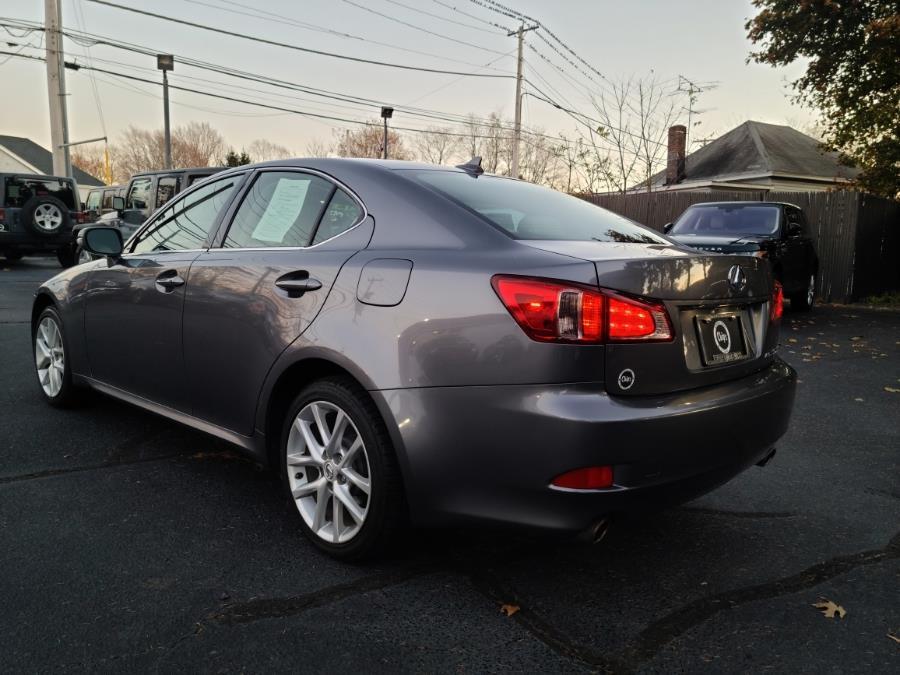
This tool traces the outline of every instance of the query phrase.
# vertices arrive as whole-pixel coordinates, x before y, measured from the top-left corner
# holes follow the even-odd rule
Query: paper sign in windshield
[[[281,178],[275,188],[266,209],[252,233],[253,239],[264,242],[281,244],[286,234],[294,224],[303,206],[310,184],[310,180],[299,180],[291,178]]]

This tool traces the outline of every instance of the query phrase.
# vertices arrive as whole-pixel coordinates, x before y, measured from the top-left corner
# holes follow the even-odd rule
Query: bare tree
[[[200,122],[192,121],[183,126],[176,127],[172,135],[172,148],[173,164],[178,167],[204,167],[218,163],[223,155],[225,148],[224,136],[206,122]]]
[[[71,151],[71,160],[73,165],[92,176],[105,182],[105,170],[104,147],[97,145],[83,145],[73,147]]]
[[[247,146],[247,153],[250,157],[252,162],[258,162],[292,158],[293,154],[289,149],[281,145],[271,142],[266,139],[256,139]]]
[[[164,135],[161,130],[147,130],[129,126],[121,133],[119,142],[110,147],[117,182],[126,182],[132,174],[144,171],[159,170],[165,168]],[[172,155],[173,165],[180,168],[209,166],[220,162],[226,150],[224,140],[221,134],[205,122],[191,122],[186,125],[176,127],[172,133]]]
[[[348,130],[338,137],[335,151],[338,156],[345,157],[361,157],[378,158],[382,156],[383,148],[383,133],[381,125],[374,121],[368,125],[352,131]],[[401,136],[395,131],[389,131],[388,138],[388,156],[392,159],[412,159],[412,154],[406,147]]]
[[[325,142],[319,139],[313,139],[306,144],[305,153],[307,157],[321,158],[328,157],[332,152],[332,145]]]
[[[461,144],[461,138],[455,135],[450,128],[430,127],[425,131],[416,135],[415,146],[418,156],[422,161],[438,165],[450,162],[452,158],[456,157]]]

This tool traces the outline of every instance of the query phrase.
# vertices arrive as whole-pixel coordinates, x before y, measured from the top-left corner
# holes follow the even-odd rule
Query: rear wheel
[[[808,279],[806,290],[804,292],[791,296],[791,309],[795,311],[809,311],[813,307],[815,299],[815,272]]]
[[[74,397],[72,380],[62,323],[58,313],[53,307],[47,307],[40,315],[35,326],[33,344],[37,377],[44,397],[50,404],[59,407],[64,407],[72,403]]]
[[[375,406],[365,393],[350,378],[336,377],[314,382],[305,388],[290,406],[281,439],[281,465],[284,488],[299,514],[303,531],[316,546],[336,558],[354,560],[370,557],[384,550],[394,537],[404,520],[403,492],[399,469],[387,432]]]

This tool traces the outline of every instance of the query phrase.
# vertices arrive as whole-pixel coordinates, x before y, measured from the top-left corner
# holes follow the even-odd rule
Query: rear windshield
[[[669,233],[681,235],[770,235],[776,233],[778,228],[780,207],[773,205],[746,205],[725,204],[721,205],[708,205],[691,207],[676,221]]]
[[[6,178],[5,185],[4,205],[9,208],[23,207],[31,198],[49,196],[54,197],[62,201],[66,207],[72,210],[78,210],[75,195],[74,184],[70,181],[59,179],[34,179],[21,176],[14,176]]]
[[[585,201],[551,189],[520,181],[485,175],[478,176],[457,172],[427,170],[410,172],[416,181],[433,189],[477,214],[515,239],[530,240],[567,240],[662,244],[670,243],[651,230]]]

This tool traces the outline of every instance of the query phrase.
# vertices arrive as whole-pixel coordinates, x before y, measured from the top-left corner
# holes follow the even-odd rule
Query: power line
[[[499,35],[501,32],[493,28],[485,28],[468,23],[458,21],[432,13],[422,9],[408,5],[397,0],[385,0],[385,2],[399,6],[415,12],[457,25],[465,27],[471,30],[475,30],[485,32],[490,34]]]
[[[478,64],[433,53],[414,49],[376,40],[318,25],[300,21],[288,16],[256,8],[229,0],[218,0],[249,11],[244,11],[232,9],[200,0],[184,0],[187,2],[239,15],[253,18],[281,25],[287,24],[311,31],[335,36],[344,39],[350,39],[404,52],[415,54],[459,64],[478,67]]]
[[[482,23],[493,27],[508,33],[511,30],[507,27],[485,19],[476,15],[468,13],[455,6],[446,3],[441,0],[431,0],[439,5],[463,15],[476,20]]]
[[[443,70],[367,59],[313,49],[276,41],[256,36],[247,35],[198,23],[126,6],[104,0],[87,0],[90,2],[190,27],[251,41],[292,50],[355,62],[412,71],[483,78],[506,79],[514,79],[513,75],[479,73],[473,74],[460,71]]]

